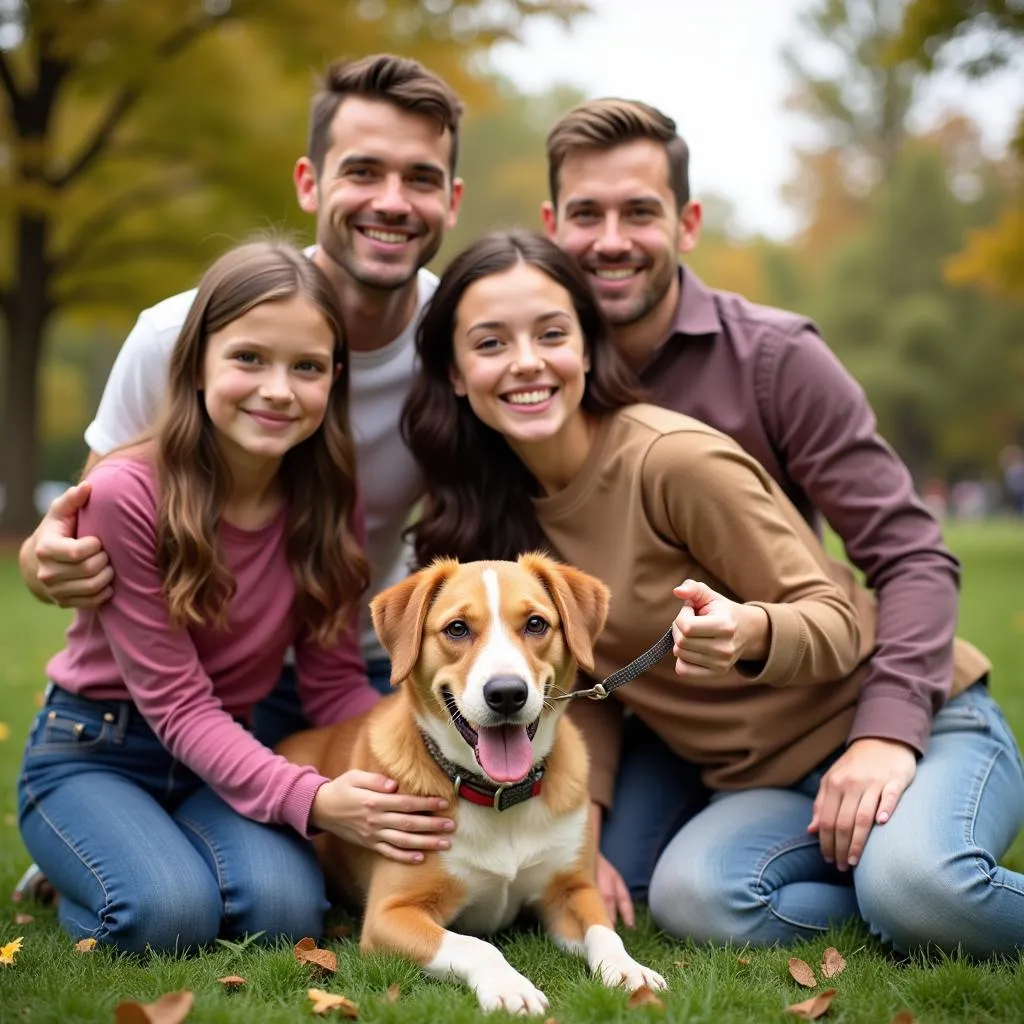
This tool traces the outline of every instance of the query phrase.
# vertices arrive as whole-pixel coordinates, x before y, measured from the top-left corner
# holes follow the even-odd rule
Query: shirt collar
[[[678,270],[680,281],[680,296],[673,321],[670,329],[669,338],[677,334],[689,336],[703,336],[721,333],[722,326],[714,298],[714,292],[705,285],[695,273],[680,263]]]

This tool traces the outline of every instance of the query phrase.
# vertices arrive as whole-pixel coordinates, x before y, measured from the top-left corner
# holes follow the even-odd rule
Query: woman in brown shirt
[[[857,807],[839,809],[867,841],[853,872],[839,871],[814,834],[821,812],[821,776],[842,752],[874,634],[874,604],[843,567],[833,561],[768,474],[727,437],[687,417],[636,402],[589,287],[572,260],[540,236],[512,232],[483,239],[452,261],[422,322],[418,340],[421,369],[402,421],[410,448],[422,464],[429,489],[423,517],[414,529],[417,557],[506,558],[539,545],[604,580],[613,591],[608,623],[596,649],[596,671],[603,676],[631,659],[673,623],[674,654],[603,703],[573,708],[591,751],[594,804],[610,807],[625,709],[644,722],[679,758],[699,766],[711,802],[673,836],[655,868],[650,894],[651,913],[667,931],[704,940],[768,943],[806,937],[861,913],[877,934],[904,949],[933,943],[982,955],[1024,946],[1024,878],[996,863],[1024,821],[1024,771],[1014,741],[982,681],[988,662],[968,645],[960,645],[955,697],[937,717],[929,750],[920,762],[904,747],[913,785],[875,828]]]

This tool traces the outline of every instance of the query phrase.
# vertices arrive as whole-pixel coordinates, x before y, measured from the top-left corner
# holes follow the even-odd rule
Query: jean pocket
[[[112,712],[90,707],[84,704],[80,707],[51,707],[41,712],[32,731],[26,753],[27,757],[50,755],[71,755],[80,756],[106,749],[113,740],[116,715]]]

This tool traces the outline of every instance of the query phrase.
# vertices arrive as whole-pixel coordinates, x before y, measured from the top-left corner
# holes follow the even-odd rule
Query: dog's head
[[[546,697],[573,689],[577,665],[590,672],[593,668],[593,643],[605,623],[609,590],[597,579],[539,554],[526,554],[514,562],[499,561],[463,563],[442,559],[378,595],[370,604],[374,627],[392,662],[392,683],[408,685],[420,725],[450,761],[470,770],[480,769],[498,784],[520,781],[550,751],[563,702],[549,702]]]

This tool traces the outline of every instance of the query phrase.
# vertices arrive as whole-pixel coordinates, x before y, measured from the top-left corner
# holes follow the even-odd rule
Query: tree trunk
[[[0,478],[5,483],[6,501],[0,522],[5,532],[19,534],[32,532],[39,518],[34,503],[34,490],[39,477],[39,377],[44,331],[50,312],[50,270],[45,257],[46,224],[41,218],[31,216],[23,211],[19,217],[17,250],[18,266],[18,288],[6,298],[7,351],[2,438],[3,459],[0,465]]]

